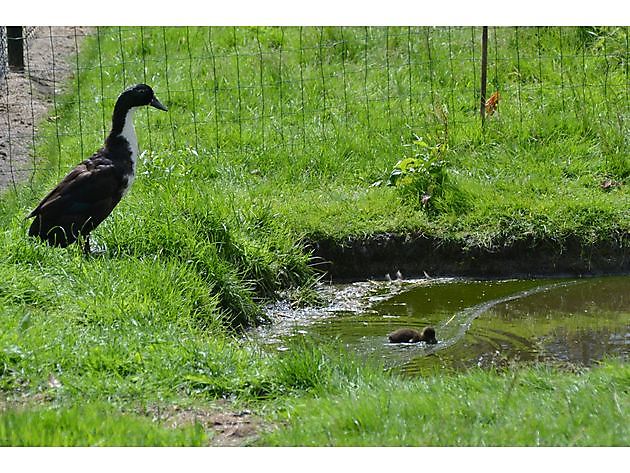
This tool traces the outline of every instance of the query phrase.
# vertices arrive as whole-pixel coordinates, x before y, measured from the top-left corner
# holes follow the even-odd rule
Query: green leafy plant
[[[398,161],[388,179],[388,185],[392,186],[403,185],[407,185],[421,181],[427,181],[427,187],[432,183],[442,183],[446,177],[446,161],[443,157],[445,153],[447,146],[443,144],[432,146],[428,145],[422,138],[418,138],[411,144],[419,151],[412,157],[407,157]]]
[[[423,139],[417,136],[411,145],[415,152],[412,157],[405,157],[396,163],[386,182],[388,186],[396,187],[400,192],[403,199],[416,205],[429,214],[436,214],[449,213],[462,214],[471,208],[469,195],[459,187],[449,172],[449,164],[446,158],[448,147],[445,140],[434,145],[430,145]],[[374,184],[381,185],[382,181]]]
[[[392,186],[399,189],[404,199],[418,204],[427,211],[433,211],[439,209],[436,205],[445,193],[445,188],[448,184],[449,178],[445,156],[447,145],[443,143],[431,146],[419,136],[410,144],[415,151],[412,157],[405,157],[396,163],[386,182],[388,186]]]

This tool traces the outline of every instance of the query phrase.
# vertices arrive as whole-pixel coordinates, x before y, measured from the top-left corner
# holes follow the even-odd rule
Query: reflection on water
[[[289,320],[291,324],[278,331],[278,326],[266,332],[266,339],[279,345],[284,337],[308,334],[316,338],[339,338],[350,350],[382,359],[386,366],[400,369],[409,374],[438,367],[462,368],[472,366],[492,366],[513,360],[565,362],[587,365],[608,355],[627,359],[630,349],[630,276],[580,279],[483,281],[461,280],[426,280],[403,284],[399,283],[362,283],[361,290],[356,290],[357,285],[337,288],[336,297],[355,293],[355,303],[337,304],[323,310],[307,311]],[[410,327],[420,329],[427,325],[435,326],[439,343],[430,347],[423,344],[388,344],[386,335],[399,327]],[[395,295],[389,296],[393,287]]]

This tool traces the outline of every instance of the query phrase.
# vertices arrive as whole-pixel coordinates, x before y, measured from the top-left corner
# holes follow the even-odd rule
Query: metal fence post
[[[487,53],[488,31],[488,27],[484,26],[482,30],[482,47],[481,70],[480,99],[480,114],[483,126],[485,120],[485,106],[486,98],[487,76]]]
[[[14,71],[24,71],[23,34],[23,27],[19,26],[6,26],[7,36],[7,43],[8,61],[10,69]]]

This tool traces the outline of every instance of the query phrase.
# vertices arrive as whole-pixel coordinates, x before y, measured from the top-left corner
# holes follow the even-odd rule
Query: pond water
[[[432,279],[402,282],[368,282],[329,288],[330,305],[326,308],[297,311],[274,308],[277,322],[261,331],[264,340],[277,349],[284,350],[287,338],[307,335],[317,339],[338,339],[349,349],[362,355],[381,359],[386,367],[412,374],[429,369],[500,365],[513,361],[538,361],[587,366],[609,355],[627,359],[630,352],[630,276],[576,279],[491,280]],[[390,344],[386,334],[400,327],[421,329],[428,324],[436,328],[438,345],[414,344]]]

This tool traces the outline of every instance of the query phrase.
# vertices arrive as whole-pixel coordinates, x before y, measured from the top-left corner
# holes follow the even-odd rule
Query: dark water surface
[[[285,315],[284,322],[266,331],[263,337],[279,349],[283,349],[283,341],[290,337],[307,335],[323,340],[337,338],[351,350],[363,355],[381,359],[385,365],[412,374],[428,369],[446,367],[457,368],[500,365],[510,361],[541,361],[589,365],[606,356],[616,356],[627,360],[630,353],[630,275],[580,279],[555,279],[487,281],[453,279],[447,280],[424,280],[406,283],[363,283],[335,288],[334,302],[329,308]],[[438,345],[388,343],[386,334],[398,328],[409,327],[420,329],[427,325],[435,326],[439,341]]]

